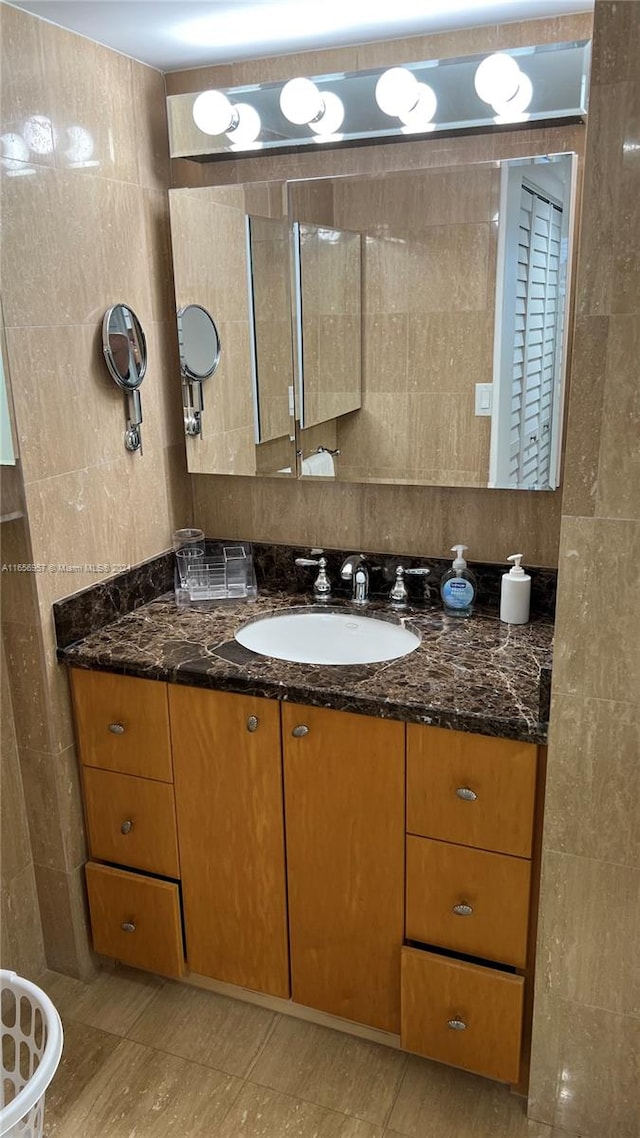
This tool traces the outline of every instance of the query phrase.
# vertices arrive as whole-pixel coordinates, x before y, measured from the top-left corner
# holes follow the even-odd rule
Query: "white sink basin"
[[[397,659],[414,651],[420,645],[420,637],[402,625],[350,612],[303,611],[262,618],[240,629],[234,637],[242,645],[261,655],[283,660],[310,664],[343,665],[363,664]]]

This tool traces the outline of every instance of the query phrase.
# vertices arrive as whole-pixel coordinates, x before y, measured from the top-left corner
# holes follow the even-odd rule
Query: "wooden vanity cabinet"
[[[282,712],[292,997],[296,1002],[397,1034],[400,1021],[400,953],[403,937],[404,827],[404,724],[342,712],[283,703]]]
[[[194,972],[283,998],[289,996],[289,974],[279,702],[254,697],[173,685],[169,693],[188,964]]]
[[[538,748],[532,744],[408,724],[407,729],[407,826],[406,945],[402,951],[402,1046],[411,1051],[502,1081],[518,1084],[521,1075],[523,1021],[532,990],[534,941],[532,890]]]
[[[532,1002],[544,750],[529,744],[260,698],[73,669],[71,677],[84,782],[90,861],[86,869],[95,950],[136,966],[179,977],[186,957],[193,973],[298,1003],[339,1018],[398,1034],[404,1049],[505,1082],[518,1083],[525,1070]]]
[[[180,870],[174,798],[172,754],[166,683],[73,668],[70,673],[79,753],[82,767],[87,838],[91,859],[85,868],[94,950],[125,963],[175,977],[185,973],[179,883]]]

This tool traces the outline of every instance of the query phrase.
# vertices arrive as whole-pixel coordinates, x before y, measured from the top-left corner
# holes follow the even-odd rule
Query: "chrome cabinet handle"
[[[467,1025],[463,1020],[456,1018],[448,1020],[447,1025],[449,1029],[456,1031],[463,1031],[467,1029]]]
[[[464,903],[454,905],[452,910],[454,914],[460,916],[465,917],[473,915],[473,907],[465,903]]]
[[[133,823],[131,819],[126,819],[121,823],[120,831],[122,835],[126,835],[130,833],[133,827]]]
[[[121,928],[123,932],[130,933],[134,933],[136,930],[136,924],[132,921],[126,921],[121,924]]]
[[[474,791],[467,787],[460,787],[456,789],[456,795],[461,799],[465,801],[476,801],[477,795]]]
[[[109,724],[108,729],[110,732],[116,735],[121,735],[125,733],[125,726],[121,723],[116,722]]]
[[[250,715],[247,720],[247,729],[250,733],[254,733],[258,728],[259,722],[258,717],[254,715]]]
[[[306,736],[309,732],[309,727],[303,724],[295,726],[292,730],[292,736],[298,738]]]

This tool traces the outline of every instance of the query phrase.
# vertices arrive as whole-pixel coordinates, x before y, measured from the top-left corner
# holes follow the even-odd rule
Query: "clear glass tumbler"
[[[176,551],[176,562],[181,589],[189,586],[194,571],[201,570],[204,563],[204,554],[203,550],[195,546],[186,546]]]
[[[176,557],[176,566],[175,581],[176,599],[179,604],[183,598],[182,590],[186,589],[189,566],[189,560],[203,562],[205,553],[205,538],[203,530],[191,527],[175,531],[172,536],[172,542]],[[180,555],[193,554],[191,558]]]

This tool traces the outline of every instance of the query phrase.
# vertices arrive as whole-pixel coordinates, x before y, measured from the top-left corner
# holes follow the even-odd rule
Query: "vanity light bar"
[[[310,77],[296,76],[284,83],[273,83],[169,96],[167,100],[171,156],[207,161],[263,151],[286,151],[322,142],[332,145],[474,131],[563,121],[583,121],[586,114],[591,42],[581,40],[506,50],[497,53],[409,63],[391,68]]]

